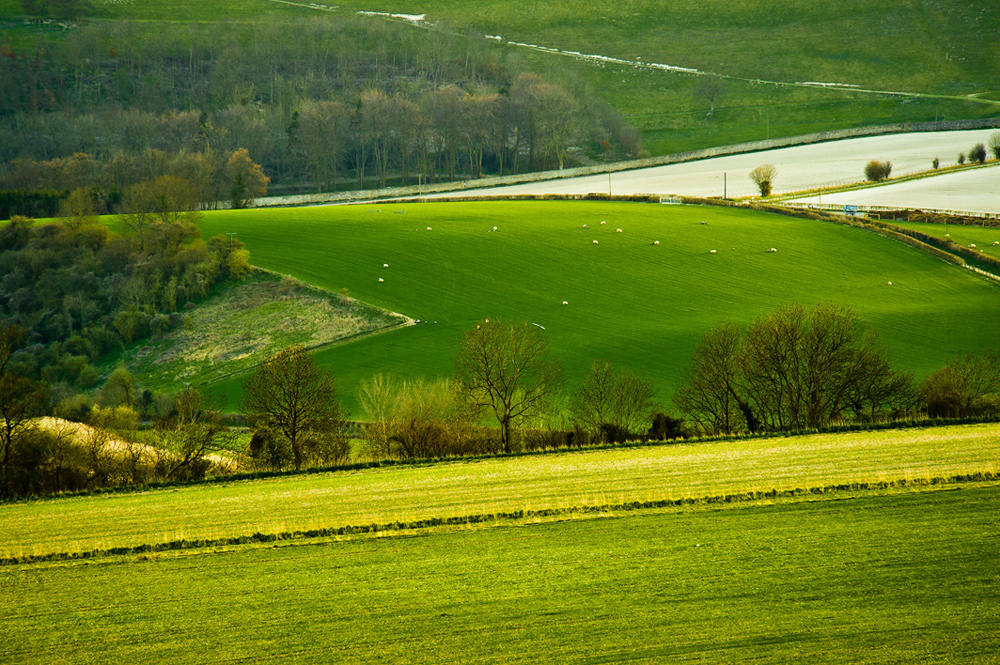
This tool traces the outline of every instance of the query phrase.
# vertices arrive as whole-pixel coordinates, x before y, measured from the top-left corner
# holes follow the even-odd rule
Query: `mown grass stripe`
[[[721,495],[640,501],[601,505],[582,505],[554,508],[503,511],[497,513],[428,518],[405,522],[363,524],[272,533],[254,533],[250,535],[211,539],[182,539],[161,543],[80,551],[6,557],[0,559],[0,566],[54,561],[130,555],[181,550],[201,549],[382,533],[433,529],[438,527],[510,522],[577,514],[616,513],[686,506],[741,503],[844,493],[853,493],[893,489],[989,482],[1000,479],[1000,475],[990,470],[948,477],[920,478],[902,478],[890,481],[844,483],[819,487],[761,491],[752,490]]]

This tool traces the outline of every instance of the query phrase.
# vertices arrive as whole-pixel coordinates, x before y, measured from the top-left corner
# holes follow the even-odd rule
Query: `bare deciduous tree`
[[[712,117],[715,113],[715,103],[726,95],[727,89],[725,83],[718,77],[710,75],[700,75],[694,85],[692,93],[696,99],[704,99],[709,103],[710,107],[707,116]]]
[[[912,405],[912,383],[906,375],[893,371],[886,352],[873,334],[865,331],[855,311],[835,305],[820,305],[808,310],[799,305],[788,305],[750,323],[742,334],[734,324],[725,324],[708,332],[683,375],[683,384],[675,395],[674,403],[709,433],[768,430],[779,431],[824,427],[835,420],[852,415],[859,420],[871,420],[879,415]]]
[[[300,469],[308,452],[305,439],[309,432],[324,436],[342,431],[344,419],[332,375],[321,369],[315,359],[301,346],[293,346],[277,352],[258,367],[244,384],[241,408],[251,425],[267,427],[285,438],[290,446],[295,468]]]
[[[507,323],[497,319],[488,319],[462,335],[456,362],[456,375],[460,392],[474,410],[488,409],[500,424],[503,450],[511,453],[513,431],[519,422],[526,416],[544,411],[548,403],[558,392],[562,385],[563,375],[560,363],[549,356],[547,342],[535,327],[528,323]]]
[[[707,433],[732,433],[738,429],[742,412],[746,423],[747,406],[743,401],[738,364],[741,336],[739,328],[734,323],[723,323],[707,332],[697,348],[690,362],[682,371],[682,385],[673,398],[674,403],[681,411],[690,415]],[[750,431],[757,429],[748,425]],[[751,424],[755,424],[751,415]]]
[[[655,389],[649,381],[630,371],[615,367],[609,360],[592,363],[588,373],[573,397],[572,409],[574,416],[581,426],[592,433],[605,438],[621,439],[646,428],[656,408]]]
[[[770,164],[765,164],[755,168],[750,172],[749,176],[758,188],[761,196],[769,196],[773,188],[773,183],[777,175],[777,168]]]

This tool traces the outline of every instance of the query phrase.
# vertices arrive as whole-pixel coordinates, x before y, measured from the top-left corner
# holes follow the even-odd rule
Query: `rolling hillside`
[[[366,11],[372,21],[390,20],[388,14],[422,16],[412,30],[437,29],[469,35],[471,51],[482,52],[501,44],[534,70],[561,81],[579,95],[598,96],[643,132],[647,149],[658,154],[831,129],[904,122],[996,117],[1000,107],[1000,90],[993,75],[1000,67],[1000,51],[990,39],[1000,25],[1000,10],[989,0],[864,2],[860,0],[826,5],[805,0],[674,2],[639,0],[610,4],[576,0],[523,4],[514,12],[504,0],[483,0],[473,3],[450,0],[351,0],[335,3],[303,3],[268,0],[193,2],[95,2],[91,21],[111,21],[216,23],[221,32],[229,23],[265,20],[272,25],[312,17],[331,22]],[[0,20],[8,21],[0,33],[18,47],[31,45],[34,34],[60,32],[54,25],[22,24],[17,0],[0,1]],[[705,81],[712,81],[713,101],[704,93]]]
[[[833,302],[853,307],[881,337],[899,364],[923,376],[960,351],[980,351],[1000,345],[1000,310],[996,307],[997,285],[900,244],[850,227],[736,209],[627,203],[522,201],[380,205],[217,212],[204,216],[204,233],[237,232],[256,264],[353,297],[423,321],[420,325],[321,351],[318,358],[335,372],[348,399],[358,381],[379,371],[406,377],[451,375],[459,337],[477,321],[494,315],[544,326],[554,354],[564,363],[571,388],[592,361],[607,358],[651,377],[667,400],[695,345],[708,328],[726,319],[744,323],[789,302]],[[239,391],[239,380],[215,387],[233,398]]]

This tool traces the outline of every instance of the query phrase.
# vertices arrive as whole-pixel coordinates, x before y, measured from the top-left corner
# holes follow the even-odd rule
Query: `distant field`
[[[928,479],[1000,471],[999,424],[767,439],[724,443],[685,443],[662,446],[601,450],[303,475],[265,480],[232,482],[137,492],[132,494],[87,496],[0,506],[0,557],[83,551],[198,539],[213,539],[304,530],[482,515],[521,510],[562,509],[707,497],[740,492],[819,488],[832,484]]]
[[[933,236],[944,238],[947,234],[955,243],[968,247],[974,244],[982,253],[1000,260],[1000,245],[994,245],[995,242],[1000,242],[1000,227],[994,226],[950,225],[915,222],[908,222],[894,221],[893,224],[907,228],[914,229]]]
[[[1000,51],[975,35],[993,35],[1000,26],[1000,9],[988,0],[927,3],[903,0],[875,3],[859,0],[830,4],[799,0],[732,2],[728,0],[665,2],[638,0],[613,4],[568,0],[521,5],[515,10],[505,0],[351,0],[323,3],[220,0],[209,2],[155,0],[123,2],[96,0],[95,19],[221,23],[263,19],[318,17],[333,21],[360,11],[421,15],[446,30],[498,36],[505,40],[616,58],[627,62],[656,63],[721,75],[723,91],[709,116],[709,102],[694,91],[702,78],[688,73],[591,62],[510,46],[534,70],[567,86],[579,96],[597,97],[619,110],[628,122],[642,131],[647,149],[658,154],[843,128],[891,123],[997,117],[995,73],[1000,67]],[[7,40],[21,48],[30,48],[32,31],[59,31],[52,26],[0,26],[0,41]],[[886,95],[846,88],[806,88],[790,85],[802,82],[836,83],[878,91],[915,93],[926,97]],[[0,0],[0,20],[21,15],[17,1]]]
[[[995,663],[1000,643],[1000,550],[997,543],[1000,491],[993,487],[726,508],[692,508],[681,511],[411,536],[355,539],[348,542],[190,554],[120,557],[84,562],[13,566],[2,569],[0,661],[23,663],[243,662],[342,663],[663,663],[747,662],[762,663]]]
[[[571,389],[592,361],[607,358],[649,376],[667,401],[692,350],[708,328],[724,320],[746,322],[789,302],[834,302],[854,307],[890,348],[899,364],[920,374],[931,372],[960,350],[979,351],[1000,345],[1000,315],[997,286],[896,242],[848,227],[748,211],[708,207],[588,202],[528,201],[375,205],[213,212],[201,222],[206,236],[233,231],[248,245],[253,263],[335,291],[345,288],[356,298],[426,322],[406,329],[322,351],[317,357],[337,375],[348,397],[360,380],[379,371],[408,376],[451,376],[459,337],[481,319],[498,316],[543,325],[554,355],[563,361]],[[215,386],[234,400],[239,393],[239,379]]]

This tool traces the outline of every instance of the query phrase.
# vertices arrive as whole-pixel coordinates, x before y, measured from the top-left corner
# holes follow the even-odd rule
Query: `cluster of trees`
[[[116,234],[84,212],[42,225],[29,218],[16,217],[0,229],[0,325],[15,325],[25,331],[23,342],[9,359],[12,372],[47,382],[63,393],[94,387],[100,376],[94,365],[100,356],[149,335],[165,331],[184,322],[184,309],[207,295],[213,286],[233,277],[241,277],[249,268],[249,255],[241,243],[222,235],[203,241],[196,221],[197,213],[128,214],[119,219],[124,232]]]
[[[920,395],[912,375],[893,368],[889,355],[873,333],[865,330],[854,311],[834,305],[820,305],[808,310],[799,305],[789,305],[750,323],[744,330],[732,323],[723,323],[707,332],[682,374],[683,384],[674,396],[674,405],[706,434],[785,431],[819,428],[842,422],[867,422],[898,418],[915,413],[921,407]],[[926,409],[936,416],[939,411],[925,402]]]
[[[349,17],[323,19],[202,25],[112,23],[74,26],[65,36],[45,37],[29,52],[0,47],[0,190],[54,190],[62,193],[78,187],[99,188],[105,199],[131,185],[166,175],[186,177],[198,187],[200,201],[227,200],[230,194],[215,176],[233,153],[243,148],[281,191],[333,190],[349,179],[360,188],[396,182],[404,184],[564,165],[570,146],[580,145],[613,159],[641,152],[640,134],[585,90],[550,82],[531,72],[508,50],[496,48],[483,38],[458,38],[447,33]]]
[[[159,481],[185,481],[233,469],[223,460],[212,456],[214,452],[236,448],[236,435],[220,412],[199,390],[188,387],[176,395],[137,393],[128,371],[117,369],[94,398],[79,393],[59,399],[60,392],[47,382],[24,376],[14,362],[26,332],[13,324],[0,329],[0,498],[6,498],[144,484]],[[152,422],[150,428],[140,429],[142,419]],[[41,419],[46,414],[55,414],[59,419]]]
[[[380,373],[361,383],[356,394],[365,417],[362,456],[374,459],[424,458],[505,452],[522,449],[632,440],[667,440],[697,434],[761,433],[815,429],[842,423],[867,423],[913,416],[921,411],[932,417],[1000,416],[1000,353],[959,357],[917,385],[912,375],[893,368],[887,352],[851,309],[821,304],[811,309],[789,304],[743,328],[727,322],[707,332],[683,374],[683,383],[673,397],[673,404],[688,421],[666,414],[650,381],[609,361],[594,362],[566,404],[562,369],[536,326],[488,319],[467,332],[460,341],[454,379],[400,381]],[[256,429],[250,454],[264,467],[281,468],[346,458],[343,420],[331,379],[301,347],[277,354],[245,384],[244,413]],[[309,401],[298,397],[306,392],[317,396]],[[564,425],[568,405],[570,429]],[[297,434],[287,423],[299,423]],[[300,386],[294,376],[306,377]]]
[[[233,208],[248,207],[257,198],[266,194],[269,181],[261,166],[251,160],[247,150],[242,148],[229,152],[170,152],[154,149],[137,154],[120,153],[107,160],[97,159],[86,153],[75,153],[67,157],[41,161],[18,159],[0,171],[0,218],[8,218],[15,215],[43,217],[138,213],[163,217],[200,209],[217,208],[220,201],[228,201]]]

